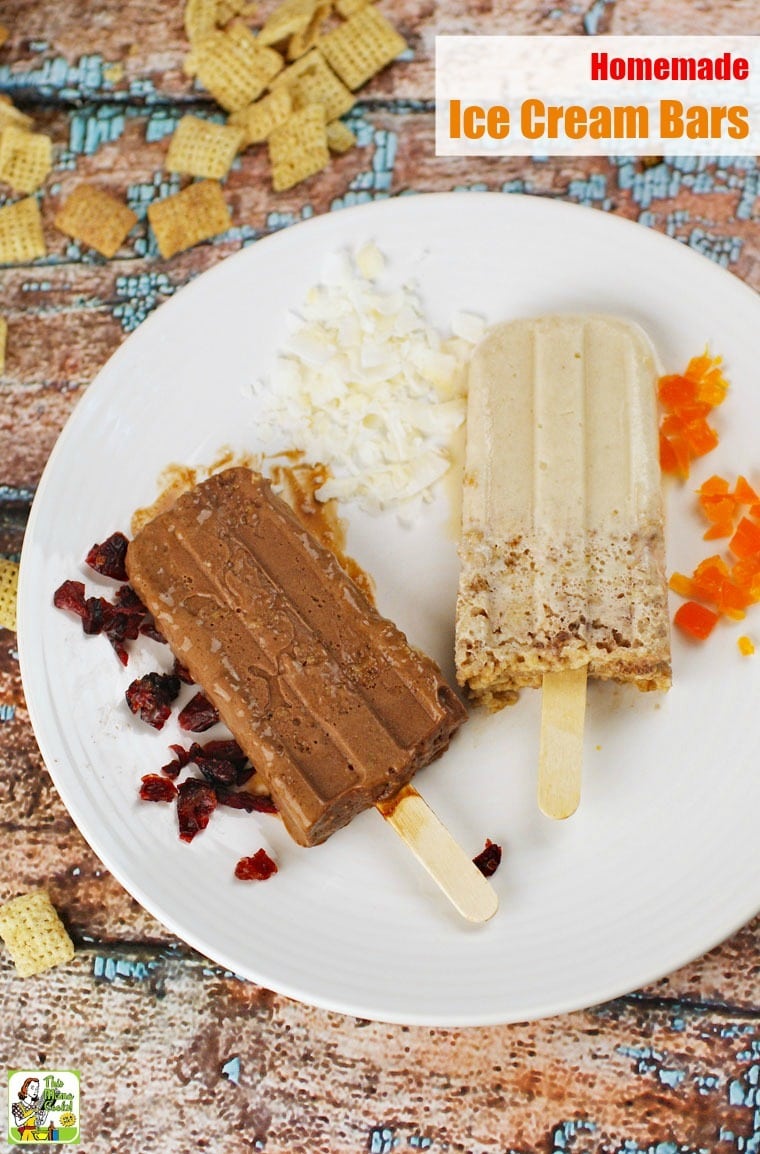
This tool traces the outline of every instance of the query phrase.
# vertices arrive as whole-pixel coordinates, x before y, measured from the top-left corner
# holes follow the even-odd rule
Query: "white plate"
[[[722,627],[700,648],[674,637],[674,688],[664,696],[596,683],[590,689],[583,802],[572,821],[554,825],[538,812],[534,796],[540,695],[531,692],[497,716],[472,716],[444,758],[419,774],[417,785],[469,853],[478,853],[486,836],[504,845],[504,862],[494,878],[501,910],[486,927],[464,925],[375,812],[365,813],[321,848],[296,848],[276,818],[220,810],[190,847],[178,841],[173,807],[138,802],[139,776],[159,769],[175,730],[155,733],[129,715],[122,696],[129,681],[168,656],[145,648],[122,670],[104,638],[83,638],[77,620],[52,608],[51,595],[62,579],[84,575],[82,560],[91,543],[128,524],[133,509],[154,499],[158,474],[169,462],[208,463],[222,444],[256,450],[256,411],[242,387],[268,370],[285,333],[285,314],[318,278],[325,255],[373,238],[390,260],[389,279],[417,277],[430,318],[443,328],[459,307],[483,313],[489,320],[554,311],[610,311],[637,320],[651,335],[667,368],[675,371],[708,342],[725,357],[732,392],[717,415],[721,446],[694,470],[695,484],[714,471],[749,471],[758,480],[760,309],[757,297],[736,279],[674,241],[609,215],[543,199],[494,194],[408,196],[324,216],[261,241],[203,275],[161,308],[119,349],[80,402],[51,456],[33,507],[24,546],[19,607],[19,637],[24,684],[34,729],[54,781],[82,833],[121,883],[174,933],[234,972],[306,1002],[374,1019],[455,1026],[524,1020],[600,1002],[649,982],[705,951],[744,923],[760,908],[760,775],[758,768],[760,661],[738,655],[739,626]],[[349,549],[376,579],[379,607],[452,674],[451,655],[457,564],[447,499],[443,496],[415,531],[403,530],[393,517],[350,516]],[[668,566],[690,569],[706,552],[690,485],[668,487]],[[276,855],[281,872],[266,884],[240,883],[232,877],[236,859],[264,844]],[[746,632],[758,631],[760,608],[749,616]]]

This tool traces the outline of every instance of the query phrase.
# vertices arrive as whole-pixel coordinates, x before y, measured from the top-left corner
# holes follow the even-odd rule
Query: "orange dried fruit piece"
[[[685,440],[693,457],[700,457],[705,455],[717,446],[719,439],[717,433],[707,422],[703,417],[685,422],[683,434]]]
[[[680,435],[669,436],[660,431],[660,464],[663,472],[676,475],[682,479],[688,478],[690,467],[690,457],[687,444]]]
[[[719,599],[716,608],[722,614],[734,620],[739,620],[745,618],[745,611],[750,602],[746,594],[729,580],[726,580],[722,586]]]
[[[718,614],[706,607],[693,601],[688,601],[679,607],[674,617],[674,623],[686,634],[696,640],[705,640],[710,634],[719,620]]]
[[[723,375],[721,367],[723,359],[719,356],[711,357],[706,350],[703,354],[690,360],[684,375],[697,384],[697,396],[699,400],[705,401],[714,406],[720,405],[725,398],[728,387],[728,383]]]
[[[669,588],[684,598],[692,598],[695,596],[693,580],[684,574],[674,572],[669,579]]]
[[[724,478],[717,475],[711,475],[700,487],[697,492],[701,497],[728,495],[730,489],[729,482]]]
[[[734,555],[740,558],[746,558],[760,555],[760,525],[744,516],[739,522],[729,544],[729,548]]]
[[[714,523],[732,521],[736,511],[736,504],[731,494],[714,496],[709,495],[699,496],[699,505],[707,520]]]
[[[738,560],[731,569],[731,579],[734,584],[745,592],[752,602],[760,600],[760,559],[755,556]]]
[[[743,475],[739,475],[736,482],[733,494],[733,498],[737,504],[752,506],[760,505],[760,497],[756,492]]]
[[[734,530],[734,526],[733,519],[725,521],[718,521],[712,524],[703,535],[704,540],[712,540],[730,538]]]
[[[697,385],[695,381],[679,374],[670,374],[660,378],[658,382],[658,396],[661,404],[667,408],[674,409],[679,408],[684,404],[695,401],[697,396]]]

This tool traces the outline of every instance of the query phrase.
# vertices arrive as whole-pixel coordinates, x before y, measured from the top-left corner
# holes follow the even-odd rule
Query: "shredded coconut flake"
[[[481,338],[485,325],[481,318],[460,311],[452,321],[452,335],[446,339],[426,320],[417,291],[410,285],[383,290],[377,283],[385,269],[385,258],[373,243],[363,245],[353,259],[346,252],[330,256],[321,283],[309,290],[299,314],[291,314],[288,337],[267,382],[256,382],[251,391],[263,404],[257,427],[266,444],[301,450],[309,460],[329,466],[331,477],[316,494],[322,501],[334,497],[353,502],[372,512],[404,504],[404,519],[432,496],[432,488],[451,467],[451,437],[465,419],[466,365],[474,344]]]

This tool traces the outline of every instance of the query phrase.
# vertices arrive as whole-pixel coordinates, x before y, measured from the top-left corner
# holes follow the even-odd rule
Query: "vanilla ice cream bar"
[[[378,614],[329,550],[310,534],[262,476],[242,467],[219,473],[179,498],[171,508],[145,525],[130,544],[126,562],[130,580],[178,657],[202,688],[267,785],[291,835],[302,845],[318,844],[363,809],[392,796],[421,768],[442,752],[467,713],[433,661],[410,646],[402,632]]]
[[[469,374],[466,460],[456,628],[456,675],[478,701],[495,710],[514,699],[519,688],[542,685],[543,674],[587,667],[588,676],[635,683],[641,689],[666,689],[670,683],[670,643],[657,428],[655,356],[647,337],[637,326],[610,316],[556,316],[503,323],[492,328],[473,354]]]

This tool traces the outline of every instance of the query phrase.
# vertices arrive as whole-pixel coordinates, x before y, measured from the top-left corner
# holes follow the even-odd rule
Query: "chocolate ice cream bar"
[[[143,527],[129,546],[126,565],[132,584],[154,616],[176,655],[203,689],[268,786],[291,836],[302,845],[317,845],[373,803],[393,796],[418,770],[443,752],[467,713],[434,662],[411,647],[403,633],[376,612],[330,551],[311,535],[261,475],[242,467],[217,474],[184,495],[168,510]]]

